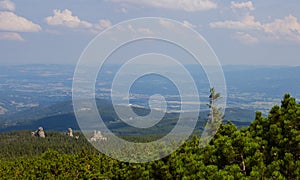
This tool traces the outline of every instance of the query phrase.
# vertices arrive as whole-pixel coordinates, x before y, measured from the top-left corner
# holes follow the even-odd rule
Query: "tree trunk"
[[[240,156],[242,161],[241,164],[242,168],[241,166],[241,170],[244,174],[246,177],[246,169],[244,159],[242,153]]]

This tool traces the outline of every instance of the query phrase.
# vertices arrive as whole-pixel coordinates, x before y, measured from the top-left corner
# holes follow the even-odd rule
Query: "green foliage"
[[[30,131],[11,131],[13,132],[0,133],[0,159],[9,160],[20,157],[24,156],[29,157],[39,155],[46,151],[48,149],[54,149],[60,153],[67,154],[72,154],[81,151],[82,149],[86,149],[92,152],[96,152],[92,145],[86,140],[82,134],[78,132],[73,132],[74,136],[79,136],[79,139],[72,138],[65,135],[65,133],[57,132],[46,132],[46,138],[40,138],[32,136]]]
[[[128,163],[120,162],[98,152],[81,136],[78,140],[68,137],[57,132],[48,132],[46,139],[40,139],[36,137],[31,137],[30,132],[26,131],[19,131],[0,134],[0,179],[299,179],[300,175],[300,105],[296,103],[295,99],[286,94],[283,100],[281,106],[274,106],[270,111],[268,117],[263,117],[260,112],[256,112],[256,118],[248,128],[240,129],[230,122],[221,125],[216,135],[207,147],[202,148],[198,148],[199,138],[195,136],[185,143],[176,151],[164,158],[156,161],[142,164]],[[148,141],[147,136],[143,140]],[[134,141],[134,137],[129,138]]]

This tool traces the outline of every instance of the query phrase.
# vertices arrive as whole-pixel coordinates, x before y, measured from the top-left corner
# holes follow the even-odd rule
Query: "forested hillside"
[[[30,136],[30,132],[24,131],[9,132],[0,134],[0,179],[30,179],[34,178],[47,179],[77,179],[81,178],[86,179],[300,179],[300,103],[297,104],[295,99],[286,93],[283,99],[281,105],[276,105],[272,108],[267,117],[263,117],[261,112],[257,112],[255,119],[248,128],[238,129],[233,123],[229,122],[222,124],[214,138],[209,145],[203,148],[199,148],[199,137],[194,136],[175,152],[168,156],[160,160],[152,162],[140,164],[120,162],[98,152],[85,139],[81,138],[77,140],[56,132],[49,132],[45,139],[40,139]]]

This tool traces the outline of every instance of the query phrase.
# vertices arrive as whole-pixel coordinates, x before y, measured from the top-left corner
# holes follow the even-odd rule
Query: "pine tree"
[[[208,118],[207,122],[205,126],[205,129],[202,135],[199,146],[202,147],[206,146],[210,141],[212,138],[216,133],[221,124],[223,119],[224,119],[224,116],[222,112],[222,108],[217,106],[217,101],[221,99],[222,98],[220,94],[221,93],[216,93],[214,88],[210,88],[209,104],[206,105],[210,108],[210,113],[208,114]]]
[[[221,110],[223,109],[221,107],[217,107],[217,101],[221,99],[222,98],[220,94],[221,93],[215,93],[215,89],[213,88],[210,89],[210,93],[209,100],[210,98],[209,104],[207,104],[210,109],[210,113],[208,115],[208,122],[211,129],[209,130],[215,133],[217,129],[218,129],[221,124],[223,119],[224,119],[224,116]]]

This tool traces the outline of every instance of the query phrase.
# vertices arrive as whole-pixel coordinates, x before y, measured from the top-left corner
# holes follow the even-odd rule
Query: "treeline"
[[[18,145],[21,139],[8,139],[15,136],[6,133],[7,137],[3,140],[1,135],[1,150],[0,179],[33,179],[37,178],[44,179],[154,179],[299,179],[300,175],[300,104],[297,104],[295,99],[287,94],[284,97],[280,106],[274,106],[267,117],[263,117],[261,113],[257,111],[255,119],[249,127],[240,129],[230,122],[222,124],[214,138],[206,148],[199,148],[199,138],[195,136],[176,151],[170,155],[162,159],[152,162],[140,164],[121,162],[110,158],[94,150],[84,138],[77,140],[71,139],[58,133],[53,133],[51,138],[39,139],[32,137],[31,143],[44,148],[40,151],[36,151],[36,154],[43,151],[42,155],[26,154],[30,151],[19,154],[20,156],[26,156],[8,160],[3,153],[8,153],[8,149],[3,151],[3,145],[5,146],[11,142],[12,154],[7,154],[11,156],[15,153],[28,150],[26,144]],[[45,151],[46,146],[52,148]],[[13,133],[25,133],[23,132],[10,132]],[[62,143],[60,145],[56,144],[58,142]]]
[[[10,161],[17,158],[25,156],[27,158],[40,155],[48,149],[53,149],[58,152],[65,154],[71,154],[79,152],[82,150],[87,150],[92,152],[96,151],[90,143],[86,140],[82,134],[78,132],[74,132],[74,136],[79,136],[82,138],[77,139],[66,136],[65,133],[60,132],[46,131],[46,138],[39,138],[31,135],[31,131],[27,131],[14,131],[10,132],[0,133],[0,161]]]

